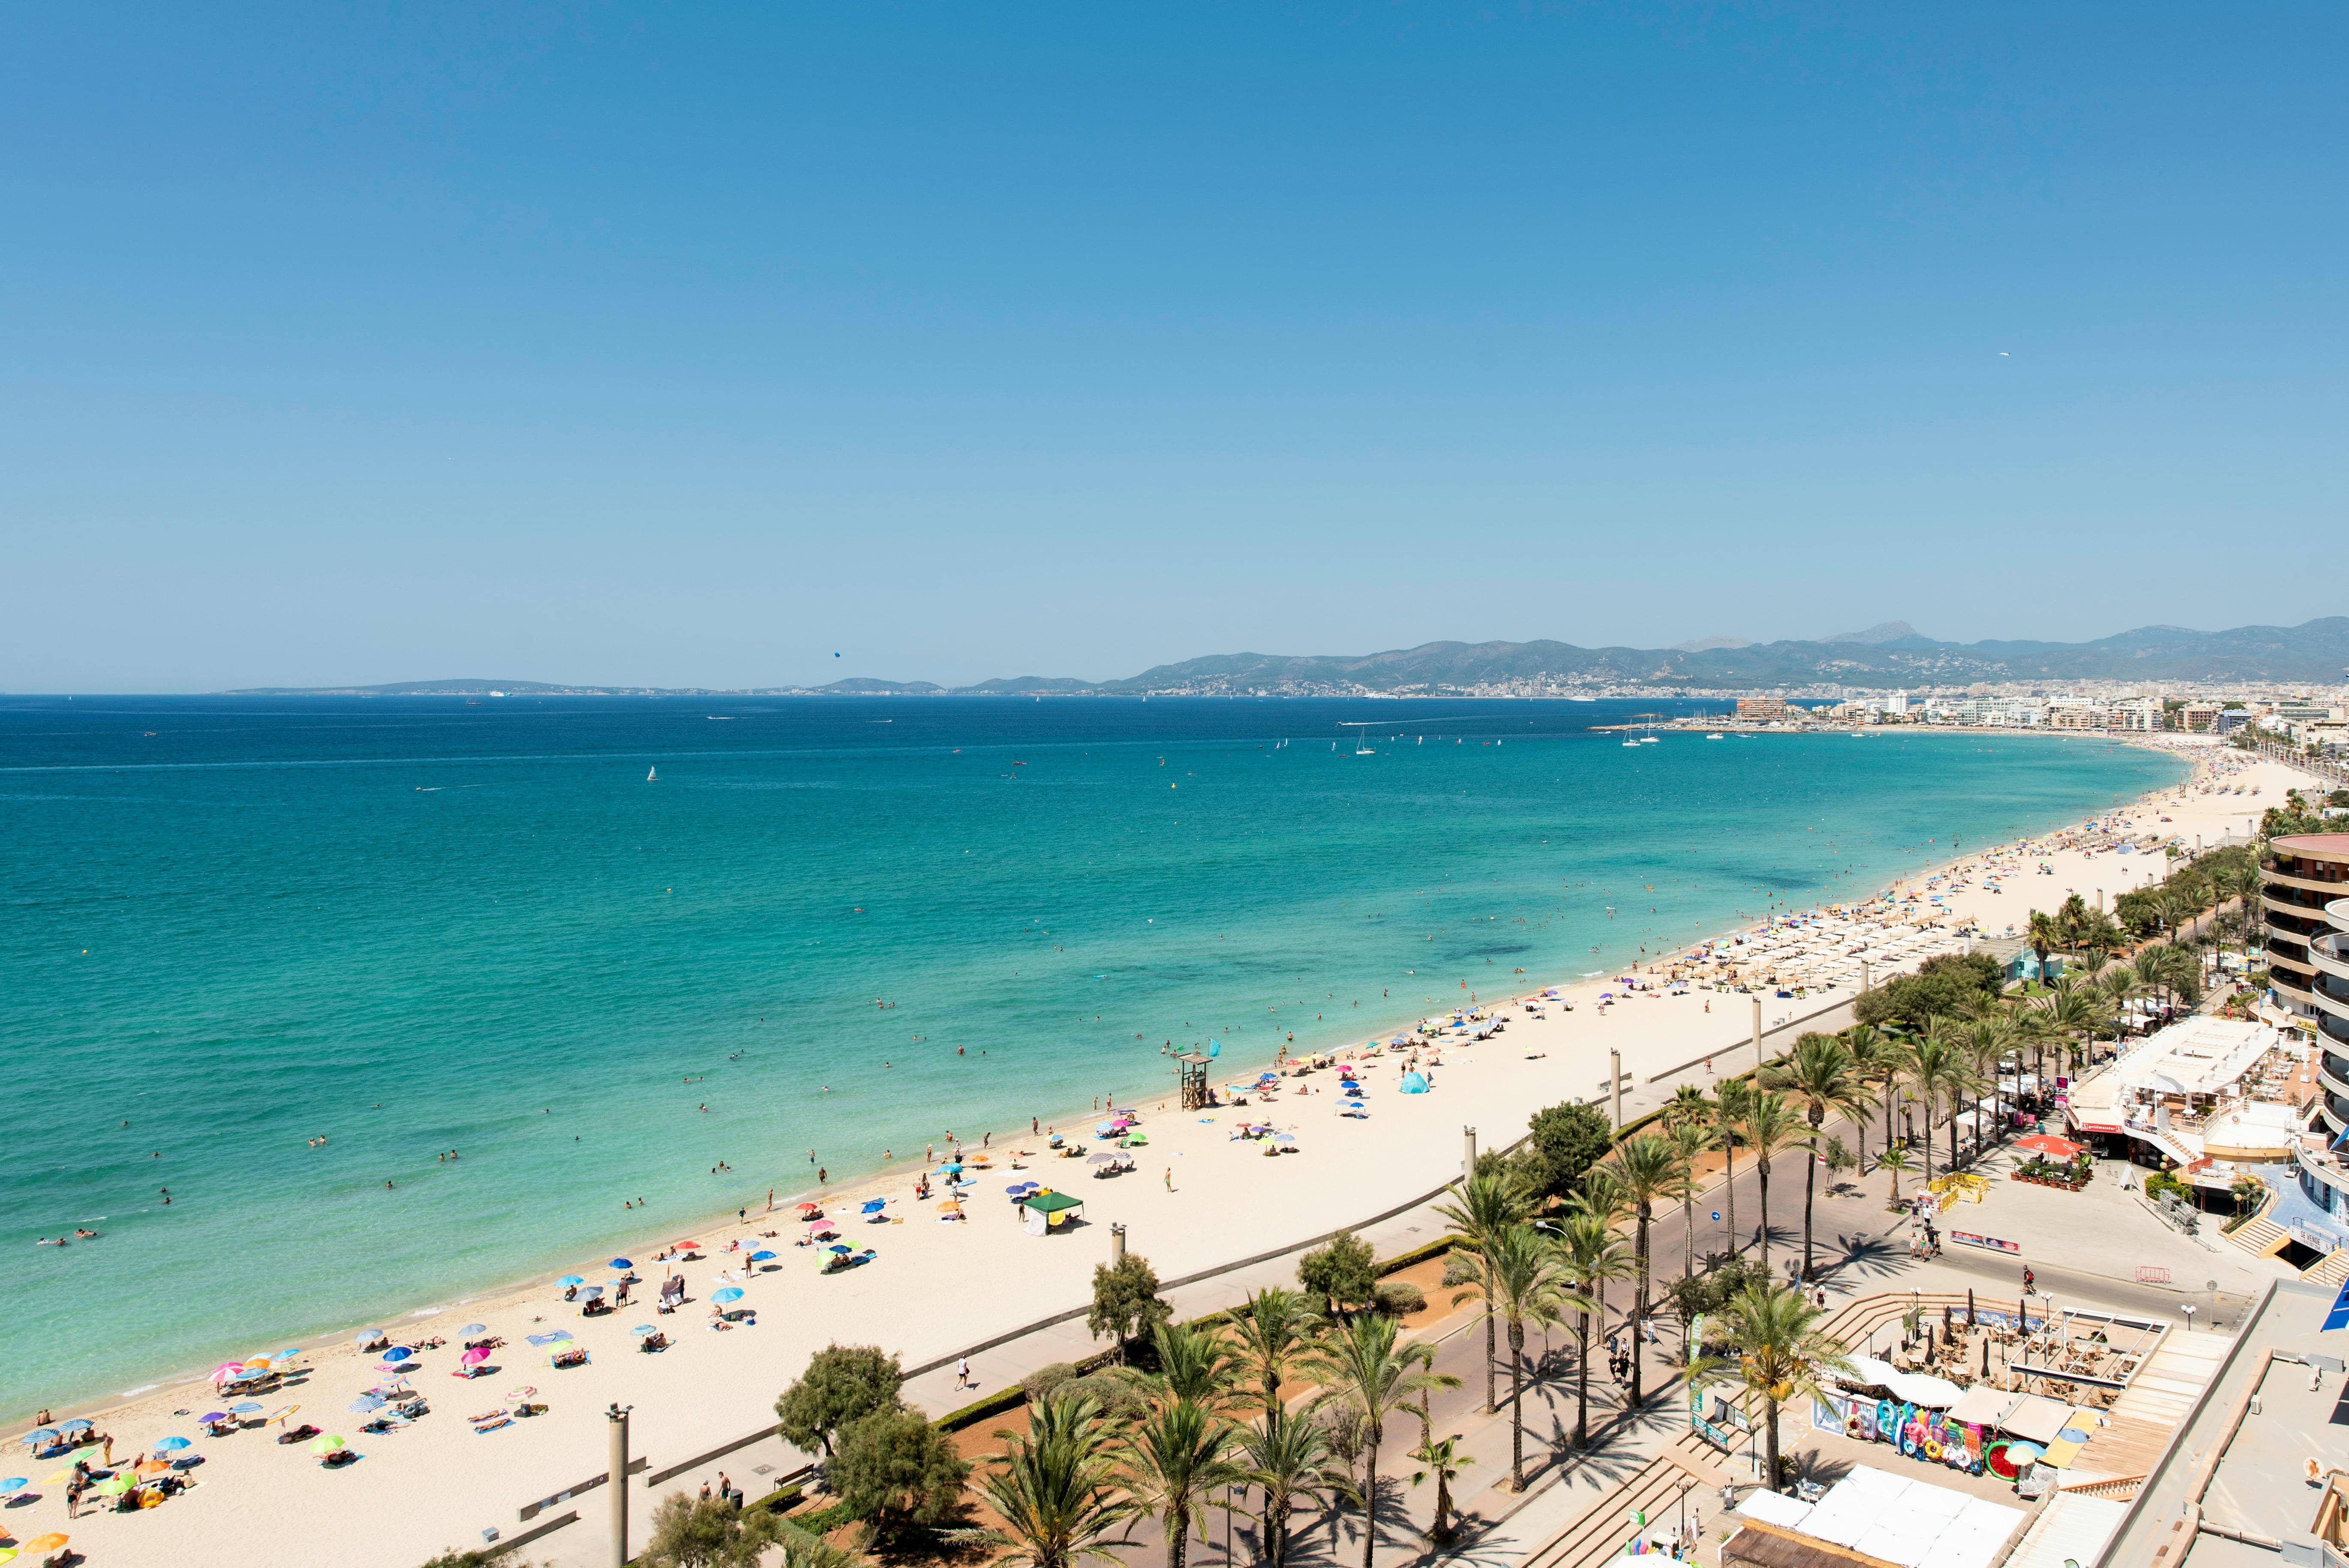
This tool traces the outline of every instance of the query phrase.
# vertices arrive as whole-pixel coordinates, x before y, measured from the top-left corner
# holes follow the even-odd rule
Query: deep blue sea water
[[[65,1401],[604,1254],[605,1243],[809,1185],[817,1160],[838,1180],[927,1143],[1166,1086],[1164,1047],[1218,1040],[1234,1065],[1361,1039],[1464,994],[1571,979],[1731,925],[1770,906],[1861,895],[1959,847],[2046,828],[2174,779],[2172,758],[2095,742],[1993,736],[1670,738],[1633,750],[1588,728],[1660,704],[1307,700],[0,698],[0,1064],[12,1088],[10,1158],[0,1163],[0,1411]],[[88,1222],[103,1239],[62,1249],[32,1244]],[[1368,720],[1375,755],[1360,757],[1344,722]]]

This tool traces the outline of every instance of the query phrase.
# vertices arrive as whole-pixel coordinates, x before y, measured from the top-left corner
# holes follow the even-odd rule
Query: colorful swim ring
[[[1862,1436],[1862,1420],[1856,1411],[1847,1415],[1845,1421],[1845,1432],[1847,1437],[1856,1439]]]
[[[1928,1438],[1923,1444],[1923,1451],[1926,1458],[1931,1460],[1938,1460],[1941,1458],[1942,1450],[1940,1442],[1937,1439]]]

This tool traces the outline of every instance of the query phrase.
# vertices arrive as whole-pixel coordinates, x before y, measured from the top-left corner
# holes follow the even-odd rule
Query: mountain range
[[[1557,641],[1466,643],[1446,641],[1358,655],[1216,655],[1154,667],[1124,679],[1020,676],[961,686],[854,677],[816,687],[756,687],[759,694],[896,695],[1575,695],[1606,687],[1682,688],[1706,693],[1827,686],[1880,689],[1992,682],[2137,681],[2343,683],[2349,676],[2349,617],[2333,615],[2291,627],[2247,626],[2215,633],[2157,624],[2085,643],[1994,641],[1958,644],[1925,637],[1902,620],[1818,639],[1762,643],[1727,636],[1704,637],[1671,648],[1584,647]],[[238,695],[717,695],[722,688],[659,688],[457,679],[338,688],[248,688]]]

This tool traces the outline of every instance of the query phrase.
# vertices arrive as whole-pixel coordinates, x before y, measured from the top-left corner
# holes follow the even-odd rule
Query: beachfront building
[[[1754,722],[1784,722],[1798,716],[1783,697],[1772,696],[1739,696],[1735,704],[1737,717],[1740,720]]]
[[[2297,1154],[2300,1189],[2306,1200],[2349,1225],[2349,1167],[2341,1146],[2349,1131],[2349,834],[2283,836],[2271,841],[2262,898],[2271,1002],[2315,1037],[2321,1129],[2304,1136]]]

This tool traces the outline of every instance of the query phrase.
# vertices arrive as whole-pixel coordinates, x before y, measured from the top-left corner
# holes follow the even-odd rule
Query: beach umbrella
[[[55,1429],[44,1428],[27,1433],[22,1440],[28,1444],[36,1444],[56,1439],[59,1434]]]
[[[188,1449],[191,1445],[191,1440],[174,1434],[160,1440],[155,1445],[157,1452],[171,1452]]]
[[[1107,1153],[1099,1153],[1088,1157],[1086,1162],[1090,1165],[1096,1165],[1112,1163],[1116,1162],[1117,1155]]]
[[[564,1275],[556,1282],[560,1286],[568,1287],[574,1287],[585,1284],[584,1277],[576,1274]]]
[[[755,1263],[773,1260],[778,1254],[771,1250],[761,1250],[751,1254],[750,1261]]]
[[[604,1286],[588,1286],[580,1290],[578,1294],[582,1300],[594,1300],[601,1297],[604,1293]]]
[[[260,1412],[264,1408],[260,1402],[248,1400],[233,1404],[230,1408],[231,1411],[241,1415]]]
[[[5,1564],[14,1561],[19,1554],[16,1548],[0,1548],[0,1564]]]
[[[137,1483],[136,1477],[128,1471],[119,1471],[97,1483],[93,1490],[100,1495],[119,1495],[133,1488]]]
[[[20,1550],[38,1553],[54,1552],[67,1545],[69,1538],[66,1533],[51,1532],[20,1542]]]
[[[625,1270],[634,1267],[632,1261],[625,1257],[616,1257],[609,1261],[608,1266],[616,1270]]]
[[[697,1241],[686,1240],[674,1243],[676,1250],[689,1252],[698,1251],[701,1249],[702,1244]]]
[[[384,1364],[395,1367],[413,1357],[415,1354],[413,1350],[404,1346],[398,1346],[383,1352],[381,1359]]]
[[[343,1449],[348,1445],[341,1436],[325,1435],[313,1439],[307,1446],[314,1454],[324,1456]]]
[[[1105,1137],[1112,1135],[1117,1130],[1116,1124],[1109,1120],[1096,1124],[1095,1130],[1096,1135]]]
[[[821,1205],[812,1202],[803,1202],[795,1206],[800,1212],[821,1212]]]
[[[243,1373],[244,1369],[243,1363],[231,1362],[216,1367],[208,1376],[209,1379],[217,1386]],[[52,1430],[46,1436],[52,1437],[57,1435]]]
[[[860,1212],[868,1214],[881,1212],[885,1202],[885,1199],[873,1199],[865,1201],[861,1206]]]
[[[371,1394],[365,1394],[347,1407],[351,1413],[363,1414],[369,1414],[384,1406],[386,1401],[378,1396]]]
[[[632,1336],[639,1337],[647,1336],[657,1331],[654,1325],[639,1325],[630,1330]]]
[[[482,1324],[475,1323],[465,1326],[460,1332],[468,1335],[484,1332],[487,1326]]]
[[[728,1287],[713,1293],[711,1299],[714,1304],[726,1305],[741,1299],[745,1293],[740,1287]]]
[[[941,1204],[938,1211],[941,1214],[959,1214],[963,1212],[959,1202],[948,1201]]]
[[[0,1478],[0,1495],[9,1494],[22,1490],[29,1484],[27,1478]]]
[[[93,1422],[87,1418],[78,1418],[60,1423],[57,1429],[61,1432],[68,1433],[93,1429]]]
[[[1007,1195],[1019,1196],[1033,1191],[1037,1185],[1033,1182],[1022,1181],[1009,1184],[1005,1189]]]
[[[466,1366],[475,1366],[486,1360],[490,1353],[487,1347],[477,1347],[465,1351],[460,1359]]]
[[[1138,1132],[1129,1135],[1123,1141],[1123,1146],[1131,1148],[1146,1146],[1149,1140],[1146,1135]]]
[[[228,1419],[227,1412],[209,1412],[198,1418],[199,1426],[207,1426]]]
[[[833,1244],[826,1250],[834,1254],[847,1254],[852,1253],[854,1249],[845,1244]]]

